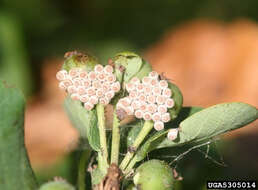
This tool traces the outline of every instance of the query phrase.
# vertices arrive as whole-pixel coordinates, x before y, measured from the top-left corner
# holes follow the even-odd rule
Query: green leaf
[[[79,132],[81,137],[85,139],[88,139],[89,143],[94,150],[99,151],[100,149],[100,145],[98,124],[97,116],[95,108],[94,110],[88,111],[82,106],[81,102],[72,100],[70,97],[67,97],[64,103],[64,106],[67,113],[71,121],[74,126]]]
[[[7,87],[0,81],[0,151],[1,149],[0,158],[0,189],[7,190],[13,190],[18,188],[20,189],[33,190],[37,189],[37,183],[33,172],[31,168],[26,149],[24,143],[24,113],[25,101],[23,96],[21,92],[15,88],[11,88]]]
[[[256,108],[250,105],[243,103],[223,103],[225,104],[220,104],[204,109],[181,122],[180,124],[179,137],[173,141],[169,141],[168,139],[164,139],[164,141],[156,148],[170,147],[182,145],[186,143],[203,141],[224,133],[244,126],[254,121],[258,118],[258,112]]]

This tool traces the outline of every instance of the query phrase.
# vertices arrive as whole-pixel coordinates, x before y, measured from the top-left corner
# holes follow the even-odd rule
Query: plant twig
[[[145,121],[144,125],[134,142],[132,146],[131,148],[130,146],[130,150],[127,153],[122,162],[120,165],[120,169],[123,171],[125,170],[126,166],[127,166],[134,155],[135,152],[144,139],[149,133],[153,127],[153,122],[151,121]]]
[[[85,150],[81,153],[78,167],[78,179],[77,177],[78,190],[85,190],[87,189],[85,183],[86,166],[90,156],[91,152],[91,151],[92,150],[88,149],[86,150]]]
[[[112,141],[111,158],[111,163],[110,161],[111,165],[113,163],[117,165],[118,165],[119,157],[120,140],[120,132],[119,125],[120,127],[120,122],[118,118],[116,113],[116,109],[115,108],[113,115],[113,120],[112,137]]]
[[[97,110],[98,124],[100,139],[100,143],[101,151],[97,154],[99,154],[98,156],[99,166],[101,170],[102,170],[105,174],[108,167],[108,158],[107,143],[106,136],[105,119],[104,110],[104,106],[100,104],[97,104],[96,107]]]

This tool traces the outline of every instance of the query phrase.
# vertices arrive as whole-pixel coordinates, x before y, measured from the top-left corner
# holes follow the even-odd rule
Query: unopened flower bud
[[[178,135],[178,128],[175,128],[171,129],[168,131],[167,138],[172,141],[176,139]]]

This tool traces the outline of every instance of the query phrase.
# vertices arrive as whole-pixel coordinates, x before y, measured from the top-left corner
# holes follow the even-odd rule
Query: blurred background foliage
[[[100,61],[105,61],[119,51],[132,50],[146,56],[158,71],[164,72],[182,87],[186,104],[193,105],[206,106],[223,101],[245,101],[257,106],[257,81],[258,71],[257,64],[258,46],[251,44],[258,42],[258,29],[256,25],[258,18],[258,0],[228,0],[224,1],[212,0],[163,0],[159,1],[149,0],[139,1],[135,0],[127,1],[76,0],[72,1],[66,0],[0,0],[0,78],[22,89],[28,98],[28,105],[26,113],[26,144],[33,165],[41,182],[48,180],[45,174],[58,175],[69,178],[71,182],[75,181],[74,175],[68,172],[74,171],[75,161],[70,158],[70,151],[76,147],[77,133],[71,126],[64,113],[61,105],[65,94],[58,91],[55,73],[60,67],[64,53],[73,50],[81,50],[92,53],[99,57]],[[258,166],[256,160],[258,159],[257,144],[258,131],[252,125],[247,132],[236,133],[223,141],[220,150],[228,167],[222,167],[211,162],[198,152],[189,153],[180,163],[178,167],[182,171],[183,181],[179,182],[179,189],[205,189],[205,179],[226,179],[230,176],[234,179],[252,179],[258,176]],[[220,70],[213,69],[219,66],[221,59],[216,59],[219,54],[213,49],[209,49],[215,56],[205,57],[209,48],[217,45],[217,40],[228,47],[228,43],[237,48],[222,55],[226,57]],[[229,70],[231,78],[237,81],[233,84],[231,80],[227,83],[234,87],[216,86],[216,82],[224,85],[224,79],[220,74],[227,70],[225,64],[230,61],[233,63]],[[203,57],[208,62],[215,60],[206,76],[205,64],[194,66],[191,55],[204,55],[195,62],[201,62]],[[192,90],[194,81],[197,86],[204,81],[213,81],[214,83],[208,83],[210,90],[204,86],[206,96],[202,97],[201,89]],[[240,19],[245,21],[236,27],[231,27],[226,35],[221,35],[221,28]],[[207,22],[192,26],[191,22],[202,18]],[[233,98],[241,82],[243,83],[240,90],[242,94]],[[238,39],[233,44],[229,41],[222,41],[233,36]],[[223,93],[226,87],[232,93],[227,96]],[[242,78],[238,76],[240,71],[246,71]],[[209,78],[211,71],[217,71],[212,78]],[[207,41],[207,35],[212,34],[209,38],[215,41]],[[179,66],[175,65],[177,60],[182,61]],[[209,45],[203,46],[203,39]],[[186,85],[183,80],[192,82]],[[192,41],[191,37],[196,37],[196,41]],[[253,67],[247,67],[251,61]],[[246,91],[248,84],[251,90]],[[235,57],[229,61],[227,57]],[[186,78],[192,75],[196,78]],[[169,40],[170,33],[173,40]],[[178,70],[182,65],[186,66]],[[182,70],[180,74],[174,74]],[[188,59],[177,59],[182,58],[188,57]],[[218,33],[214,36],[214,31]],[[172,65],[167,65],[175,61]],[[239,61],[239,65],[234,64]],[[185,77],[181,74],[185,72]],[[198,100],[207,100],[202,102]]]

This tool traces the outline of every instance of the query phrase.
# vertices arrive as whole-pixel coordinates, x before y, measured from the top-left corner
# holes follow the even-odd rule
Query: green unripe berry
[[[134,183],[137,187],[138,190],[172,190],[173,188],[173,184],[174,180],[173,178],[172,169],[165,162],[158,160],[151,160],[144,163],[138,167],[135,175],[133,179]]]
[[[67,52],[64,57],[65,57],[65,60],[63,65],[62,68],[68,71],[73,68],[79,68],[83,69],[87,71],[90,71],[94,69],[95,65],[99,64],[98,63],[97,59],[94,57],[90,55],[85,55],[87,54],[80,53],[76,51],[72,51],[74,52]]]
[[[46,183],[41,186],[39,190],[75,190],[75,188],[64,180],[60,180],[56,181],[53,181]]]

